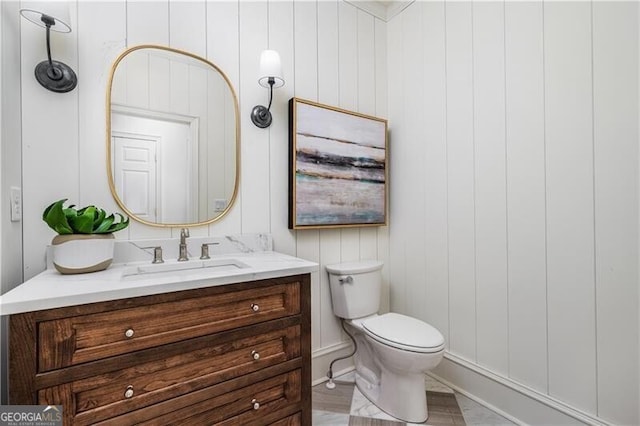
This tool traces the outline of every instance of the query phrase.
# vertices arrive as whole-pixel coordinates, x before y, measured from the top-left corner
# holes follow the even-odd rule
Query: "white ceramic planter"
[[[52,250],[53,264],[58,271],[63,274],[74,274],[94,272],[104,270],[112,263],[114,250],[114,245],[115,239],[113,234],[72,234],[70,235],[57,235],[52,241]]]

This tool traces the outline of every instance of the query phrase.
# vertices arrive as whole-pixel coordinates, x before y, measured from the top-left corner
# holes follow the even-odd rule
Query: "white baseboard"
[[[464,395],[494,411],[517,424],[544,425],[611,425],[607,421],[589,414],[552,397],[504,377],[498,375],[484,368],[449,353],[445,353],[443,360],[437,368],[430,372],[431,376]]]
[[[312,354],[312,384],[315,385],[328,380],[327,373],[331,362],[336,358],[348,355],[351,351],[353,346],[350,341],[345,341],[337,344],[315,350]],[[352,357],[338,361],[334,364],[333,373],[334,377],[347,372],[353,369],[353,358]]]

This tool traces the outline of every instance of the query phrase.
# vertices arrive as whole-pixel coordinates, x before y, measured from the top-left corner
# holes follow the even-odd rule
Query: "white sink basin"
[[[207,260],[192,260],[181,262],[174,261],[169,263],[132,265],[124,269],[122,276],[125,277],[129,276],[162,273],[178,271],[197,270],[203,269],[219,271],[228,271],[249,268],[248,265],[236,259],[209,259]]]

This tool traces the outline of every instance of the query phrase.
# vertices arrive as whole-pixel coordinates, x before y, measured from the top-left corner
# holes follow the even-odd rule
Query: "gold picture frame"
[[[307,229],[382,226],[387,224],[387,179],[388,173],[387,156],[387,120],[293,97],[289,103],[289,229]]]

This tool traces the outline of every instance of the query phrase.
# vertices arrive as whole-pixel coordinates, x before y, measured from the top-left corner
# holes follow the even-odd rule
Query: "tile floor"
[[[355,386],[354,381],[354,372],[335,378],[336,388],[332,390],[327,389],[324,383],[313,387],[313,425],[344,426],[399,426],[408,424],[395,419],[383,412],[365,398]],[[429,409],[429,418],[426,425],[439,426],[449,426],[468,425],[472,426],[487,425],[512,425],[513,423],[472,400],[456,392],[439,382],[427,376],[425,381],[427,392],[427,401]]]

